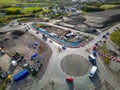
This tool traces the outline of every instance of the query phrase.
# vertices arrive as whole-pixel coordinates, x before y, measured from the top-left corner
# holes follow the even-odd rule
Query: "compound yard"
[[[20,71],[19,66],[22,70],[22,68],[26,68],[22,66],[26,65],[24,64],[28,64],[28,67],[26,67],[28,70],[34,70],[34,67],[39,68],[40,72],[43,72],[44,68],[46,68],[46,66],[52,53],[52,52],[49,46],[46,44],[41,40],[40,40],[32,35],[27,33],[23,31],[16,30],[16,31],[11,32],[7,32],[3,34],[0,35],[0,47],[4,50],[6,54],[2,56],[0,56],[0,63],[2,63],[3,62],[2,58],[4,58],[4,62],[6,62],[7,62],[5,66],[1,67],[1,68],[3,71],[3,73],[9,71],[13,73],[14,75],[16,70],[18,73]],[[42,60],[42,64],[41,62],[32,60],[31,57],[31,56],[36,53],[37,53],[39,57],[38,56],[39,60]],[[11,67],[11,61],[15,59],[18,64],[18,66],[16,67]],[[35,48],[33,47],[33,43],[35,42],[39,45]],[[6,70],[3,69],[7,68],[6,69]],[[32,72],[31,74],[33,74]],[[40,75],[39,76],[40,78]]]
[[[77,42],[84,43],[84,44],[89,42],[92,38],[89,36],[84,35],[78,32],[72,32],[71,30],[67,30],[60,28],[47,25],[40,24],[36,24],[34,25],[38,28],[41,28],[45,30],[50,34],[66,42]]]

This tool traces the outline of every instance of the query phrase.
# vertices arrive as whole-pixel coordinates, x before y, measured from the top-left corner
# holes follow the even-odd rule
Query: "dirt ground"
[[[93,28],[97,29],[104,30],[104,28],[108,28],[109,26],[113,26],[114,23],[119,22],[120,22],[120,17],[119,19],[120,15],[120,9],[116,9],[114,10],[108,10],[100,12],[95,12],[89,13],[85,15],[82,15],[70,17],[65,19],[55,23],[57,24],[55,25],[65,26],[63,27],[71,28],[76,30],[86,32],[84,31],[89,30]],[[98,35],[98,33],[95,34]]]
[[[48,46],[49,45],[47,45],[41,40],[40,40],[32,35],[27,33],[25,33],[21,36],[20,37],[16,36],[14,36],[17,37],[16,39],[12,37],[15,37],[12,35],[10,32],[9,34],[5,35],[7,34],[1,36],[1,40],[5,42],[2,43],[3,48],[7,54],[11,55],[12,54],[16,51],[17,51],[25,56],[25,58],[26,58],[30,59],[31,55],[35,53],[40,53],[38,54],[43,55],[47,53],[50,49]],[[37,49],[35,49],[32,47],[32,43],[35,42],[37,42],[39,46]],[[4,40],[7,39],[6,41]]]
[[[84,22],[87,24],[91,26],[97,27],[100,28],[104,28],[110,25],[111,25],[116,22],[120,22],[120,17],[119,19],[120,15],[120,9],[117,9],[113,10],[108,10],[100,12],[90,13],[84,16],[86,17],[84,18],[88,19]]]
[[[63,58],[63,60],[61,62],[61,67],[63,71],[67,74],[74,76],[82,76],[86,74],[89,68],[90,64],[86,59],[79,55],[72,54],[70,55],[69,55]]]
[[[67,23],[73,25],[81,24],[87,20],[81,15],[82,16],[76,16],[72,17],[67,20],[62,21],[65,23]]]
[[[44,29],[49,33],[54,33],[61,36],[65,34],[63,33],[67,32],[63,29],[58,28],[51,26],[48,26],[44,27],[40,27]]]
[[[63,29],[51,26],[39,26],[41,27],[38,26],[39,24],[36,26],[40,28],[47,30],[46,31],[52,35],[54,35],[58,38],[64,40],[66,42],[79,42],[86,43],[84,42],[89,43],[87,42],[91,40],[91,37],[87,36],[84,35],[79,33],[80,32],[75,32],[73,33],[77,36],[72,36],[72,37],[66,40],[66,38],[65,40],[67,33],[68,35],[69,30],[67,31]],[[78,38],[75,37],[78,36]],[[71,33],[72,33],[72,32],[71,31]]]
[[[2,56],[0,56],[0,66],[3,71],[7,71],[9,67],[10,61],[10,57],[6,54]]]

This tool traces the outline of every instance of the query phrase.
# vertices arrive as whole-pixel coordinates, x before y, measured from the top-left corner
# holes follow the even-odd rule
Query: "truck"
[[[89,76],[91,78],[93,78],[97,70],[97,66],[93,66],[90,71]]]
[[[94,65],[96,66],[96,59],[91,53],[88,57],[89,61]]]

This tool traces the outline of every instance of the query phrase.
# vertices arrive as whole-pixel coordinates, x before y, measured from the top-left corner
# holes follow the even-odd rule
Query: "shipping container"
[[[13,76],[13,80],[16,82],[20,80],[25,78],[29,73],[28,70],[24,69],[23,70]]]

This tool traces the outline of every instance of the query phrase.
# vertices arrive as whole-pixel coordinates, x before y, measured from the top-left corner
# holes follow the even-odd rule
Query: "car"
[[[73,78],[71,77],[66,77],[66,81],[69,82],[73,82]]]
[[[103,38],[106,38],[106,35],[103,35]]]
[[[61,47],[63,48],[61,49],[66,50],[66,47],[64,46]]]
[[[98,43],[95,43],[96,46],[98,46]]]
[[[106,35],[109,35],[109,32],[107,32]]]
[[[116,29],[119,29],[119,27],[116,27]]]
[[[3,55],[5,54],[5,51],[3,50],[2,49],[0,53]]]
[[[39,32],[36,32],[36,34],[39,34]]]
[[[26,29],[27,32],[30,30]]]

